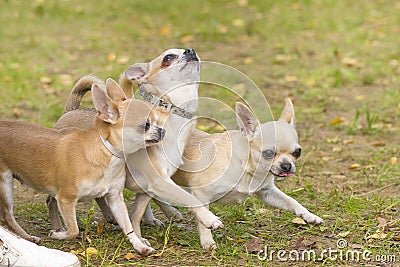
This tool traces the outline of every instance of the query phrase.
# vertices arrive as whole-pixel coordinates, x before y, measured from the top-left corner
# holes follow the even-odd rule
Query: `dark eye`
[[[297,148],[293,153],[292,155],[297,159],[298,158],[301,156],[301,148]]]
[[[267,159],[273,159],[275,156],[275,151],[273,150],[266,150],[262,152],[263,156]]]
[[[169,54],[167,55],[163,58],[163,63],[167,63],[176,58],[178,56],[173,54]]]
[[[150,122],[147,121],[145,125],[144,126],[144,131],[147,132],[150,128]]]

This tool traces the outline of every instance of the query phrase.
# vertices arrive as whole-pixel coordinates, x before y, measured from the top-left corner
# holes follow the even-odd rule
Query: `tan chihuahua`
[[[153,249],[142,242],[134,232],[123,197],[123,193],[126,176],[124,154],[129,154],[147,146],[154,144],[162,140],[165,134],[165,130],[157,126],[159,114],[155,113],[147,103],[137,100],[127,99],[125,93],[112,79],[108,79],[105,88],[100,84],[93,84],[92,88],[93,102],[97,112],[92,126],[85,130],[71,128],[62,130],[52,129],[25,122],[4,120],[0,120],[0,181],[0,220],[5,223],[14,231],[22,237],[33,242],[40,242],[39,238],[27,234],[16,222],[13,215],[13,176],[18,178],[21,182],[40,192],[48,193],[55,198],[62,217],[66,225],[66,231],[51,232],[51,237],[58,239],[71,239],[77,237],[79,233],[75,208],[78,201],[86,201],[101,196],[105,197],[113,214],[122,230],[138,253],[146,255],[152,253]],[[121,135],[125,135],[123,145]]]
[[[203,202],[207,208],[210,202],[231,203],[241,203],[248,196],[256,194],[261,201],[272,206],[288,210],[301,217],[308,223],[318,224],[324,222],[321,218],[311,213],[295,200],[282,192],[274,184],[274,176],[285,177],[293,175],[296,170],[294,162],[301,154],[301,148],[298,142],[298,137],[294,125],[294,109],[292,103],[288,97],[284,109],[278,121],[272,121],[260,125],[251,111],[243,104],[237,103],[236,107],[237,119],[240,131],[230,131],[211,135],[196,129],[192,131],[191,140],[184,150],[185,164],[173,176],[174,181],[190,190],[194,196]],[[205,248],[215,248],[216,244],[209,229],[198,223],[201,245]]]
[[[153,104],[158,108],[169,111],[169,115],[165,122],[166,136],[161,143],[146,149],[142,149],[132,154],[127,157],[128,175],[126,182],[126,187],[135,192],[146,192],[172,203],[192,207],[199,220],[205,227],[214,229],[222,226],[222,222],[206,208],[202,206],[200,201],[172,181],[171,177],[183,162],[182,156],[183,150],[187,143],[191,141],[190,133],[195,124],[193,113],[198,109],[198,89],[200,78],[200,60],[196,53],[193,49],[169,49],[148,63],[137,63],[127,68],[120,76],[120,84],[126,92],[132,92],[132,82],[137,82],[140,93],[145,99]],[[85,83],[83,80],[80,86],[75,87],[82,93],[76,92],[67,102],[65,113],[57,123],[56,127],[61,128],[75,126],[84,127],[91,122],[90,110],[84,110],[78,109],[82,95],[86,93]],[[134,211],[130,218],[135,226],[135,231],[140,237],[140,221],[145,211],[149,211],[148,204],[151,198],[143,194],[143,198],[136,198]],[[180,213],[169,205],[160,204],[167,215],[171,216],[175,214],[181,217]],[[112,217],[103,198],[98,201],[106,218]],[[150,215],[147,220],[159,221],[153,217],[151,212],[146,213]]]

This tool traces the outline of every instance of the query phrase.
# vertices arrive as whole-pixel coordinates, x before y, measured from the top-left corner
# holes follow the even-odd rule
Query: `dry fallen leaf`
[[[303,218],[297,217],[295,218],[291,221],[291,222],[295,224],[304,225],[307,223],[302,219]]]
[[[376,233],[371,235],[367,237],[368,242],[372,242],[374,238],[375,239],[385,239],[387,235],[387,234],[382,232],[378,232]]]
[[[98,250],[92,247],[88,247],[86,250],[86,255],[90,256],[95,255],[99,254],[98,253]]]
[[[361,167],[361,165],[356,163],[351,165],[347,168],[352,169],[357,169]]]
[[[261,251],[264,247],[264,240],[260,238],[252,237],[245,245],[246,250],[251,253],[256,252],[257,252]]]
[[[391,165],[392,164],[396,164],[398,162],[398,158],[396,157],[391,157],[390,160]]]
[[[44,84],[51,84],[53,82],[52,78],[46,76],[42,76],[40,79],[40,82]]]
[[[377,220],[379,224],[378,226],[379,228],[383,228],[387,223],[387,220],[381,217],[378,217]]]
[[[130,253],[128,253],[123,257],[127,260],[133,260],[131,259],[136,260],[140,258],[140,256],[136,254],[135,254],[128,252]]]
[[[345,232],[341,232],[336,236],[339,237],[343,237],[341,238],[347,237],[350,233],[350,231],[343,231]]]
[[[342,117],[338,117],[330,121],[329,122],[330,125],[335,125],[340,124],[344,121]]]

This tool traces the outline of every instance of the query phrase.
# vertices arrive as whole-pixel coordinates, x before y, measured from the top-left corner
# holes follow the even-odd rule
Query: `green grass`
[[[236,68],[252,79],[265,95],[275,116],[280,114],[285,96],[291,96],[294,100],[298,133],[304,154],[298,162],[298,174],[293,178],[277,182],[278,187],[295,198],[305,206],[325,219],[323,226],[299,225],[290,222],[295,216],[287,212],[263,206],[257,199],[251,198],[242,205],[224,206],[213,205],[212,210],[224,220],[225,228],[214,231],[214,237],[220,247],[214,252],[203,251],[200,247],[193,215],[182,209],[186,219],[180,223],[169,223],[155,206],[156,215],[167,225],[162,228],[143,226],[143,234],[160,253],[165,245],[162,256],[124,258],[132,249],[119,230],[112,226],[105,226],[101,234],[96,223],[102,223],[97,207],[88,215],[92,202],[78,207],[79,225],[84,237],[77,241],[56,241],[46,237],[50,227],[43,195],[30,197],[23,191],[16,191],[16,218],[26,230],[43,238],[44,245],[68,251],[77,251],[83,266],[147,265],[162,266],[178,265],[267,266],[287,266],[288,262],[258,261],[256,253],[247,252],[244,245],[254,237],[261,237],[269,248],[290,250],[296,247],[296,240],[302,237],[316,249],[335,248],[340,235],[344,235],[349,244],[356,244],[377,254],[397,255],[396,261],[400,262],[400,209],[399,184],[400,166],[392,160],[399,157],[400,54],[400,4],[395,1],[336,1],[332,0],[282,1],[135,1],[39,1],[0,1],[0,117],[15,118],[52,126],[61,114],[65,101],[74,81],[87,73],[95,73],[102,78],[111,77],[117,79],[121,71],[131,64],[150,60],[169,47],[194,47],[203,60],[220,62]],[[232,107],[237,98],[229,92],[202,84],[201,95],[225,100]],[[326,258],[320,262],[297,262],[295,266],[358,266],[356,262],[332,261]],[[388,221],[383,239],[366,239],[378,230],[378,217]],[[89,257],[81,253],[87,247],[97,248],[98,255]],[[234,86],[242,81],[221,76],[225,83]],[[205,122],[202,129],[213,131],[214,124]],[[127,192],[126,196],[129,208],[135,196]],[[250,90],[246,97],[259,99]],[[265,116],[269,117],[269,110],[265,107]],[[90,106],[90,97],[85,103]]]

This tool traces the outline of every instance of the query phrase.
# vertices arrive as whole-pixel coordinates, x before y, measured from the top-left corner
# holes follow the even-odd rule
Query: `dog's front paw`
[[[311,213],[306,214],[302,215],[302,218],[308,223],[315,224],[319,224],[323,223],[323,219]]]
[[[203,249],[205,250],[209,250],[216,249],[217,247],[217,246],[214,240],[209,240],[205,241],[201,240],[201,244]]]
[[[146,256],[150,255],[151,254],[155,251],[150,245],[147,239],[142,238],[140,239],[133,233],[128,236],[130,242],[133,246],[136,252],[141,255]]]
[[[52,238],[61,240],[66,239],[70,239],[70,238],[67,231],[51,231],[49,235]]]
[[[208,228],[209,229],[214,230],[218,228],[222,228],[223,226],[223,224],[219,217],[214,216],[214,219],[209,221],[204,224],[204,226]]]

